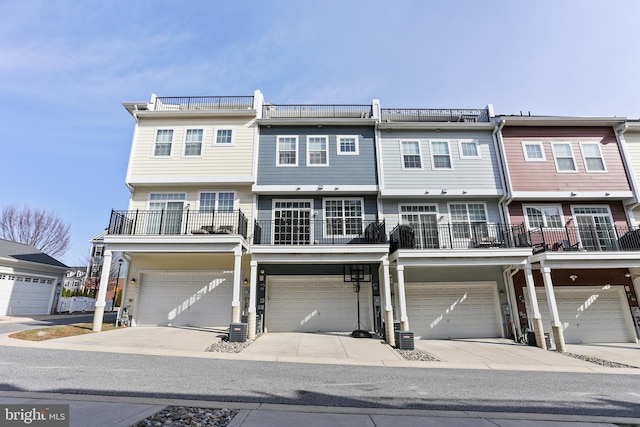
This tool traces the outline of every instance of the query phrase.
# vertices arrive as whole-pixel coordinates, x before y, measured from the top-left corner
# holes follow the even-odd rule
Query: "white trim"
[[[572,195],[570,190],[565,191],[523,191],[513,192],[513,199],[523,199],[527,198],[532,199],[540,199],[544,200],[555,199],[570,199],[574,200],[579,199],[592,199],[596,198],[616,200],[633,197],[632,191],[612,191],[608,192],[604,190],[600,191],[577,191]]]
[[[437,214],[439,213],[438,208],[438,204],[436,203],[419,203],[403,202],[399,202],[398,205],[398,213],[399,217],[403,214],[409,214],[413,213],[418,214]],[[402,212],[401,207],[403,206],[411,206],[430,207],[434,207],[436,211],[432,212]]]
[[[276,135],[276,167],[297,167],[299,163],[299,139],[297,135]],[[284,139],[284,138],[288,139],[290,138],[295,140],[295,163],[291,164],[280,164],[280,138]]]
[[[560,214],[560,218],[561,224],[566,224],[564,217],[563,209],[561,204],[522,204],[523,215],[525,222],[527,230],[531,230],[531,226],[529,220],[526,209],[529,208],[541,209],[546,208],[557,208]],[[543,223],[544,221],[543,227],[554,230],[563,229],[563,225],[560,227],[551,227],[546,224],[546,220],[543,213]]]
[[[547,160],[543,142],[541,141],[521,141],[522,148],[525,162],[532,162],[539,161],[543,162]],[[526,148],[527,145],[536,145],[540,147],[542,158],[533,158],[529,157]]]
[[[359,135],[336,135],[336,154],[339,156],[355,156],[359,155]],[[355,152],[342,152],[340,149],[341,146],[340,141],[342,139],[355,139]]]
[[[458,139],[459,156],[461,160],[469,160],[480,159],[482,158],[481,154],[480,147],[478,140],[474,139],[463,139],[459,140]],[[474,144],[476,151],[476,155],[474,156],[469,155],[465,155],[463,149],[463,144]]]
[[[163,127],[161,128],[155,128],[154,130],[153,145],[152,143],[151,156],[153,158],[171,158],[173,151],[173,146],[175,142],[175,138],[176,134],[175,128],[169,128]],[[159,131],[171,131],[171,143],[163,142],[161,144],[169,144],[169,154],[165,155],[159,155],[155,154],[156,152],[156,145],[158,142],[157,140]]]
[[[214,193],[216,194],[214,210],[217,212],[219,208],[219,193],[232,193],[234,196],[233,206],[232,210],[237,210],[239,201],[237,191],[233,190],[226,190],[223,189],[219,190],[199,190],[197,193],[197,198],[195,203],[197,212],[200,210],[201,194],[206,193]]]
[[[226,147],[235,145],[236,128],[231,126],[215,126],[213,129],[213,142],[212,146],[217,147]],[[218,131],[231,130],[231,143],[218,143]]]
[[[346,201],[352,200],[356,200],[360,202],[360,206],[361,214],[359,218],[362,224],[364,224],[365,219],[364,204],[364,198],[360,197],[327,197],[322,199],[322,210],[323,232],[323,238],[340,237],[356,237],[360,234],[346,234],[346,220],[350,218],[357,218],[359,217],[349,217],[345,216],[344,203]],[[326,201],[338,201],[342,202],[343,213],[342,217],[328,217],[326,214]],[[337,234],[333,234],[329,235],[326,230],[327,224],[330,219],[343,219],[343,234],[339,235]],[[363,229],[361,233],[364,231]]]
[[[410,189],[407,188],[403,189],[381,189],[381,197],[424,197],[429,195],[433,195],[446,196],[441,193],[444,188]],[[457,188],[459,189],[446,188],[447,192],[446,197],[469,197],[471,196],[492,197],[505,195],[503,189],[467,189]]]
[[[572,143],[569,141],[557,141],[551,143],[552,152],[554,159],[555,166],[558,173],[578,173],[578,170]],[[568,145],[570,149],[571,153],[571,158],[573,162],[574,170],[560,170],[558,166],[558,157],[556,153],[555,147],[560,145]],[[566,158],[565,156],[561,158]]]
[[[580,149],[583,161],[585,168],[586,173],[607,173],[607,169],[605,161],[600,144],[599,142],[593,142],[583,141],[579,143]],[[603,170],[590,170],[587,161],[587,157],[596,158],[592,156],[586,156],[584,150],[584,145],[593,145],[597,146],[599,153],[599,158],[602,162]]]
[[[401,168],[403,170],[424,170],[424,162],[422,156],[422,150],[421,145],[422,145],[420,140],[410,139],[399,139],[400,156]],[[417,143],[418,149],[418,155],[420,162],[420,167],[405,167],[405,154],[403,148],[405,142],[410,143]],[[407,154],[413,156],[416,154]]]
[[[205,129],[202,127],[188,127],[184,129],[182,149],[181,158],[201,158],[203,155],[204,143],[206,135]],[[200,153],[196,155],[194,154],[186,154],[187,142],[187,136],[188,132],[195,130],[202,130],[202,137],[200,141]]]
[[[431,162],[431,166],[432,170],[454,170],[453,164],[453,160],[451,150],[451,144],[455,144],[456,140],[434,139],[429,141],[430,156]],[[447,143],[447,148],[450,166],[448,168],[440,167],[435,167],[434,156],[433,143]],[[439,156],[445,156],[442,154],[436,154]]]
[[[306,135],[306,167],[329,167],[329,139],[328,135]],[[310,150],[310,138],[324,139],[325,143],[325,147],[324,151],[326,158],[326,163],[311,164],[310,157],[311,151],[317,152],[321,152],[323,150]]]
[[[357,193],[359,194],[368,193],[376,194],[379,190],[377,185],[344,185],[340,184],[322,185],[321,190],[318,185],[302,185],[253,185],[252,190],[253,193],[262,194],[302,194],[309,195],[310,193],[317,194],[340,193]]]

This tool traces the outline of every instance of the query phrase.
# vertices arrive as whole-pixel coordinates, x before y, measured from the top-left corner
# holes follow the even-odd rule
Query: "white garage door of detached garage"
[[[566,343],[630,342],[635,340],[632,327],[627,323],[631,321],[628,307],[622,286],[591,287],[585,286],[553,286],[560,320],[563,326],[563,333]],[[551,318],[546,294],[543,287],[536,287],[536,293],[545,332],[551,333]],[[525,298],[528,314],[532,313],[529,303],[528,293],[525,291]]]
[[[268,282],[267,321],[266,325],[268,332],[349,332],[355,330],[357,326],[357,294],[354,290],[355,283],[345,283],[342,276],[329,277],[297,276],[295,277],[269,277]],[[372,330],[372,319],[371,290],[370,283],[362,283],[360,293],[360,315],[363,329]]]
[[[231,321],[231,310],[233,283],[233,271],[209,271],[205,272],[158,273],[143,273],[141,281],[139,311],[136,321],[138,325],[180,326],[184,325],[197,326],[228,326]]]
[[[410,328],[416,338],[427,339],[483,338],[502,337],[497,287],[496,283],[468,283],[460,284],[440,283],[438,284],[405,284],[405,290],[407,305],[407,312]]]
[[[20,275],[16,275],[0,274],[0,315],[40,315],[49,314],[50,304],[54,287],[54,279]]]

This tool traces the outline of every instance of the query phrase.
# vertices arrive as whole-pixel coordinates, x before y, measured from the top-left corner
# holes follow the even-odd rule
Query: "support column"
[[[395,346],[395,335],[393,321],[393,308],[391,302],[391,295],[389,275],[390,275],[388,256],[385,256],[382,263],[383,265],[383,270],[382,279],[385,301],[385,326],[386,340],[389,345]]]
[[[234,251],[234,274],[232,304],[232,316],[231,323],[240,323],[240,302],[241,280],[241,265],[242,249],[239,245]]]
[[[562,352],[566,352],[566,347],[563,334],[561,321],[560,321],[551,275],[551,269],[543,265],[541,269],[544,285],[549,307],[549,311],[552,319],[552,331],[556,350]]]
[[[406,300],[405,293],[404,270],[404,266],[399,264],[397,266],[399,307],[400,311],[401,330],[405,331],[409,331],[409,324],[408,317],[406,313]]]
[[[255,340],[257,334],[256,329],[256,305],[257,283],[257,268],[258,264],[257,261],[250,261],[250,293],[248,313],[248,339]]]
[[[104,309],[106,304],[105,299],[109,281],[112,259],[112,250],[105,249],[103,257],[103,262],[98,294],[96,298],[95,308],[93,322],[93,332],[101,332],[104,316]]]
[[[546,350],[546,343],[544,339],[544,331],[540,312],[537,297],[535,290],[535,285],[533,277],[531,264],[527,261],[525,265],[525,276],[531,309],[533,310],[533,324],[537,345],[538,347]]]

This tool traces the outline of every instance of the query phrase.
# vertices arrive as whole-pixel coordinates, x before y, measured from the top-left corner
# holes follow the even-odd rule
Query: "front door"
[[[311,243],[312,225],[310,220],[311,216],[311,201],[276,201],[274,204],[274,244],[301,245],[307,245]]]

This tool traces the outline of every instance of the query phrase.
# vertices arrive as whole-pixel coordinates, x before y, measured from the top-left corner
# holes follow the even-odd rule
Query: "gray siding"
[[[369,195],[365,196],[357,195],[346,195],[342,194],[334,197],[317,197],[312,196],[306,197],[302,196],[296,197],[286,195],[272,196],[260,196],[258,200],[258,209],[257,220],[262,221],[268,221],[273,220],[273,200],[312,200],[312,210],[317,212],[317,215],[312,219],[317,220],[324,220],[323,209],[323,199],[337,199],[360,198],[364,198],[364,217],[365,221],[373,221],[377,219],[377,203],[375,195]]]
[[[263,125],[260,128],[257,185],[289,185],[294,184],[301,185],[326,184],[377,185],[376,164],[373,127],[335,126],[325,126],[320,128],[316,126],[273,126],[269,128]],[[328,135],[329,147],[328,153],[329,159],[329,166],[307,166],[307,135]],[[298,136],[298,166],[292,167],[282,167],[276,166],[276,142],[278,136]],[[359,140],[359,155],[337,155],[336,135],[357,135]]]

